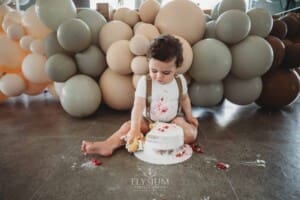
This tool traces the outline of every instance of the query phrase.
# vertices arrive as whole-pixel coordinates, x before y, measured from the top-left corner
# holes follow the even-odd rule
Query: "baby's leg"
[[[98,154],[102,156],[111,156],[115,149],[116,149],[124,145],[125,144],[124,140],[120,139],[121,137],[126,135],[130,129],[130,125],[131,123],[132,122],[128,121],[124,123],[123,124],[117,131],[113,133],[110,137],[103,141],[92,142],[86,141],[82,141],[81,150],[85,155],[90,154]]]
[[[184,143],[186,144],[190,144],[194,142],[197,138],[198,131],[196,127],[190,124],[182,117],[176,117],[172,122],[183,128],[184,134]]]

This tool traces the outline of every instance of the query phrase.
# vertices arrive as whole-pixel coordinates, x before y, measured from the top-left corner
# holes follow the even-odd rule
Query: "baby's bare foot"
[[[84,154],[84,155],[91,154],[98,154],[102,156],[111,156],[114,150],[112,146],[109,142],[106,141],[96,142],[82,141],[81,150]]]

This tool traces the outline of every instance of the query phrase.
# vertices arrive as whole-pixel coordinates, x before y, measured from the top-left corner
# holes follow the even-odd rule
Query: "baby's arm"
[[[128,134],[128,139],[129,143],[131,143],[135,137],[140,137],[144,136],[141,133],[141,123],[143,115],[142,114],[145,107],[145,98],[136,96],[134,100],[134,103],[133,108],[131,114],[131,125],[130,130]]]
[[[193,118],[192,111],[191,102],[189,97],[188,94],[184,94],[182,97],[181,102],[182,108],[186,118],[188,122],[195,126],[196,127],[198,127],[198,121],[194,116]]]

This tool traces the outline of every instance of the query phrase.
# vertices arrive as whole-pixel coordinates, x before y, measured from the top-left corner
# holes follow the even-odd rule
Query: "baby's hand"
[[[191,116],[187,118],[187,121],[191,124],[197,128],[199,124],[197,118],[196,118],[192,116]]]
[[[126,147],[129,152],[134,152],[140,148],[140,144],[143,139],[143,134],[138,132],[139,133],[132,132],[130,131],[127,136],[128,140],[127,139]]]

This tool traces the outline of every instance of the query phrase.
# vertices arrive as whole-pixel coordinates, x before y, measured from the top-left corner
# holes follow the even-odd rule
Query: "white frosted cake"
[[[143,151],[139,151],[134,153],[136,157],[146,162],[157,164],[173,164],[185,161],[186,160],[191,157],[192,153],[192,148],[188,145],[184,145],[184,134],[183,129],[175,124],[159,122],[157,122],[151,130],[151,131],[146,134],[145,141],[143,148]]]

